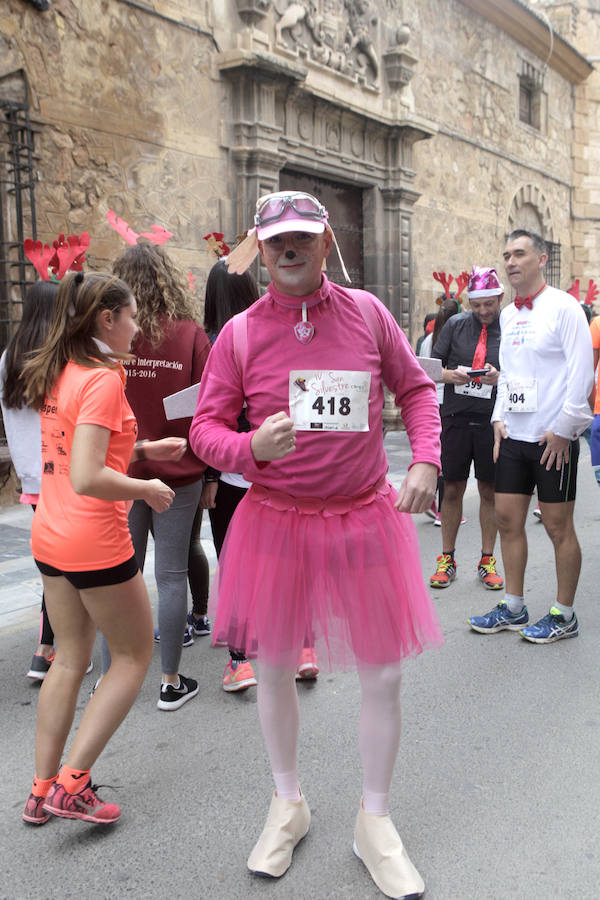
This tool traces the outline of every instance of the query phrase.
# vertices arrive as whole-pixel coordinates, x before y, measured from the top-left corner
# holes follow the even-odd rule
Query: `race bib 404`
[[[290,417],[293,421],[297,430],[306,431],[369,431],[368,408],[371,377],[370,372],[327,370],[290,371],[289,380],[289,399]]]
[[[535,378],[508,379],[506,387],[506,410],[515,413],[525,413],[536,412],[538,407],[537,382]]]

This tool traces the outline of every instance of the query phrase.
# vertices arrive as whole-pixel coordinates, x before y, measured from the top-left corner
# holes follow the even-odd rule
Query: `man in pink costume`
[[[258,201],[254,228],[228,259],[229,272],[243,272],[259,251],[272,279],[267,292],[247,311],[226,324],[212,350],[203,377],[190,436],[191,446],[200,457],[221,470],[242,472],[252,486],[236,510],[223,549],[212,604],[217,609],[212,639],[242,647],[260,662],[258,711],[276,785],[266,824],[247,862],[254,873],[279,878],[291,864],[293,849],[309,830],[310,810],[298,784],[297,759],[299,716],[294,667],[307,635],[315,642],[323,666],[357,667],[362,691],[359,744],[363,766],[363,796],[356,822],[354,849],[383,893],[391,897],[420,897],[425,887],[389,817],[389,790],[399,745],[401,660],[442,642],[441,630],[422,578],[416,534],[410,514],[422,512],[432,504],[439,467],[439,414],[434,385],[422,371],[401,329],[384,306],[371,293],[348,290],[328,281],[322,270],[334,240],[325,208],[311,195],[292,191],[268,195]],[[382,438],[383,383],[393,390],[410,438],[414,459],[397,496],[386,478],[388,466]],[[244,402],[251,431],[237,433],[237,418]]]

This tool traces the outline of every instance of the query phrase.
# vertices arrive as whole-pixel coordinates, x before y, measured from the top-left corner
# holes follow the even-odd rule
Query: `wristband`
[[[137,448],[138,456],[138,461],[142,461],[147,459],[147,458],[144,446],[147,442],[147,439],[143,439],[138,442]]]

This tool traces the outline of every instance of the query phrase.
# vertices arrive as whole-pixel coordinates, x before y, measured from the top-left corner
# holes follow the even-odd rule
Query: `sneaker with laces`
[[[541,510],[538,504],[533,511],[532,515],[540,521],[542,520],[542,515]]]
[[[478,577],[487,589],[494,590],[498,590],[502,588],[504,584],[503,578],[499,576],[496,570],[496,560],[494,556],[489,555],[487,556],[482,556],[478,566]]]
[[[457,565],[450,554],[441,554],[437,559],[437,571],[430,578],[430,586],[437,588],[446,588],[456,577]]]
[[[157,704],[157,708],[166,711],[175,710],[179,708],[190,699],[197,695],[199,690],[198,683],[193,679],[185,677],[179,673],[179,685],[161,683],[160,696]]]
[[[40,654],[33,654],[31,665],[26,677],[32,679],[42,681],[45,677],[50,668],[51,664],[55,657],[54,651],[51,656],[48,658]]]
[[[304,648],[301,653],[299,662],[296,671],[296,680],[312,680],[316,679],[320,671],[317,662],[317,656],[314,648]]]
[[[575,612],[570,620],[566,620],[556,607],[551,607],[550,612],[536,623],[520,630],[520,634],[528,641],[536,643],[550,643],[565,638],[574,637],[578,635],[578,621]]]
[[[244,690],[252,686],[256,686],[257,682],[251,662],[230,659],[225,667],[223,675],[223,689],[227,692],[234,692]]]
[[[183,640],[183,648],[191,646],[194,642],[193,630],[190,626],[186,624],[184,631]],[[154,640],[156,643],[160,643],[160,633],[157,627],[154,631]]]
[[[211,634],[211,625],[208,616],[202,616],[196,619],[191,611],[188,615],[187,620],[188,625],[196,636],[201,636]]]
[[[108,824],[116,822],[120,817],[121,811],[118,805],[104,802],[96,793],[98,786],[92,784],[90,780],[80,792],[73,794],[68,793],[62,784],[56,783],[52,786],[43,805],[43,810],[56,816],[73,819],[79,819],[97,824]]]
[[[50,814],[43,809],[46,798],[36,796],[31,792],[25,805],[22,817],[26,823],[34,825],[44,825],[50,818]]]
[[[469,618],[468,623],[472,629],[480,633],[495,633],[504,630],[520,630],[523,626],[528,624],[529,620],[528,611],[526,605],[519,613],[512,613],[506,601],[502,601],[488,613],[482,616]]]

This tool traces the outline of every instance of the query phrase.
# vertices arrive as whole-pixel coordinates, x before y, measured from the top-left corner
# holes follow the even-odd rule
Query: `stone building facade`
[[[200,300],[205,277],[213,261],[202,238],[208,231],[223,231],[229,244],[251,222],[256,197],[270,190],[296,185],[320,194],[332,212],[332,222],[354,280],[379,295],[414,341],[438,291],[432,270],[459,272],[475,263],[499,265],[504,238],[512,226],[524,224],[540,229],[553,246],[552,281],[566,289],[573,276],[592,276],[600,217],[598,85],[585,53],[593,53],[597,1],[525,4],[519,0],[235,0],[43,0],[0,0],[0,346],[19,316],[22,285],[35,274],[21,254],[22,237],[51,241],[59,233],[90,232],[89,268],[105,268],[124,245],[105,219],[110,208],[140,233],[156,223],[175,233],[168,250],[195,276]],[[548,15],[559,23],[551,30]]]

